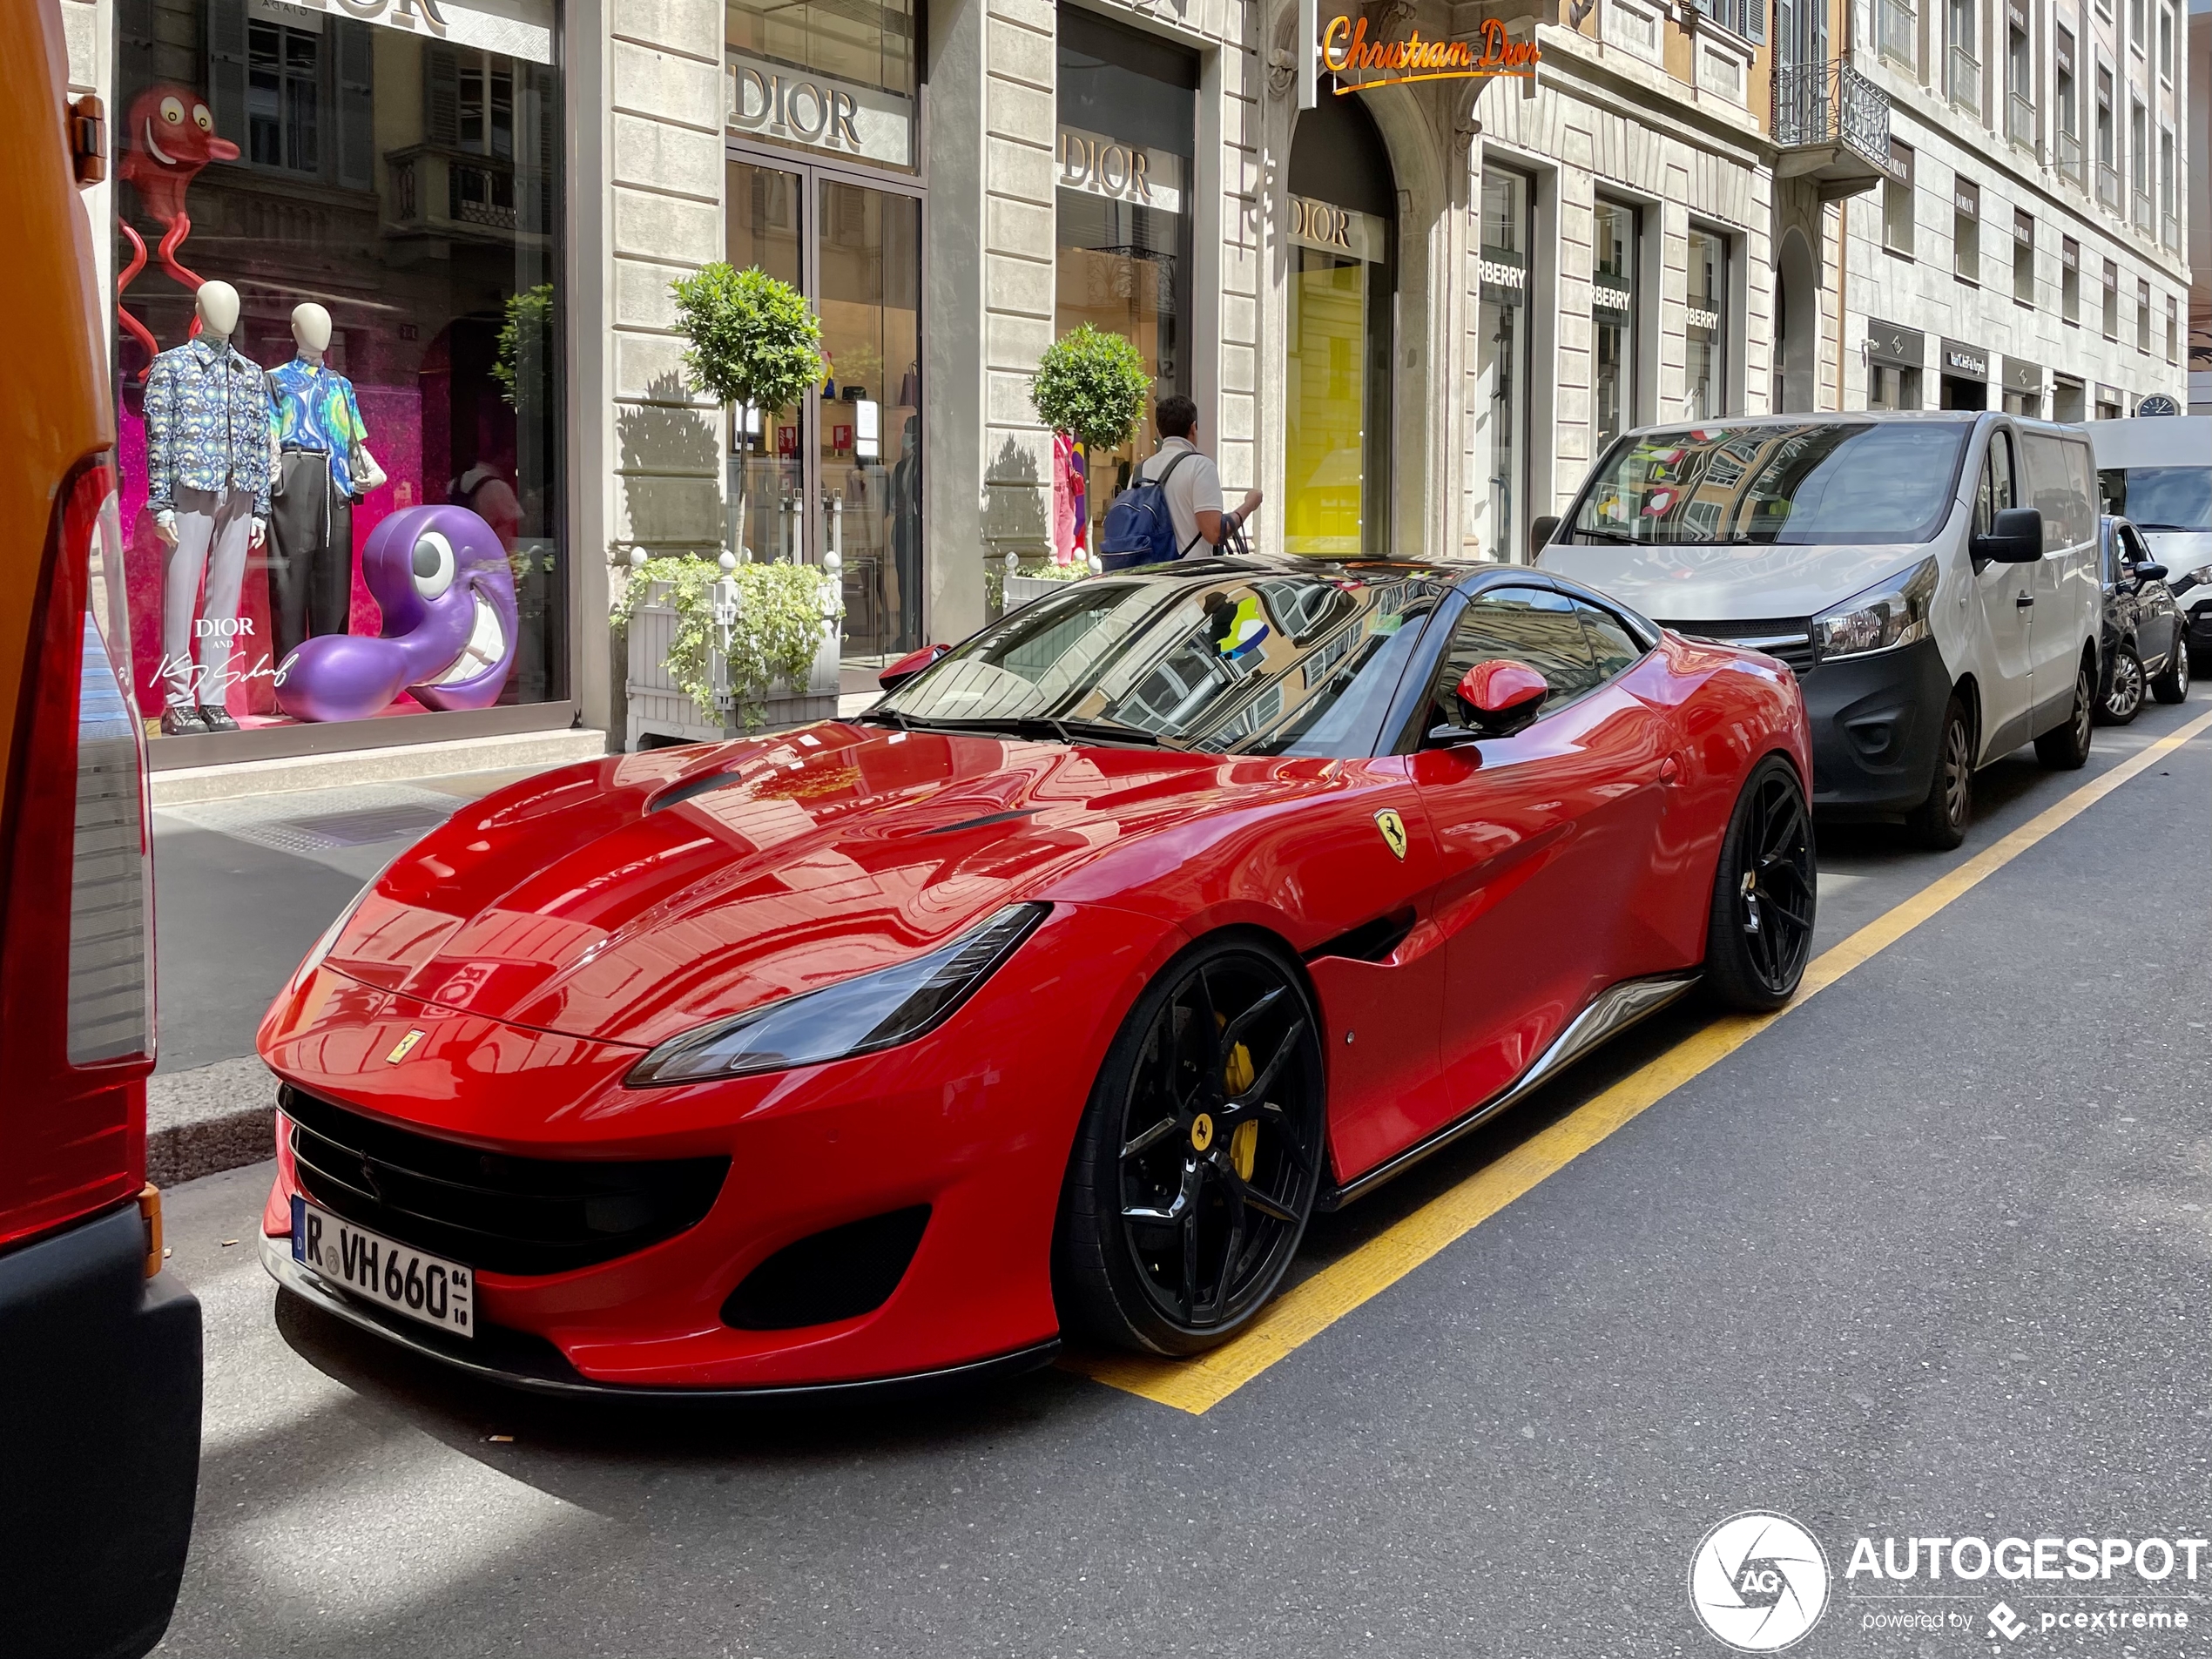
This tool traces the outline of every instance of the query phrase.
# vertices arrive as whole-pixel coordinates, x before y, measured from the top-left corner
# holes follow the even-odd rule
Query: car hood
[[[1926,557],[1926,543],[1624,547],[1592,545],[1551,545],[1543,550],[1540,566],[1600,590],[1651,618],[1662,623],[1793,618],[1813,616]]]
[[[2144,530],[2137,527],[2148,547],[2158,562],[2166,565],[2175,579],[2212,563],[2212,533],[2199,531],[2161,531]]]
[[[1042,897],[1106,900],[1187,858],[1204,837],[1158,838],[1203,817],[1208,831],[1316,786],[1339,769],[1333,761],[1228,759],[1135,748],[1086,747],[830,724],[763,740],[626,756],[546,775],[466,808],[404,854],[371,885],[330,946],[323,966],[354,980],[444,1008],[565,1035],[648,1046],[705,1022],[927,953],[1008,903]]]

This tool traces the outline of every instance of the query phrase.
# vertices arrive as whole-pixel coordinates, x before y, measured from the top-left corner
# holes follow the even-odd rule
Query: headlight
[[[631,1086],[670,1084],[790,1069],[880,1050],[918,1038],[943,1022],[1005,961],[1050,911],[1048,904],[1023,904],[1006,907],[961,937],[921,958],[779,1001],[670,1039],[632,1068],[624,1081]]]
[[[1928,637],[1929,614],[1938,583],[1938,564],[1932,557],[1813,618],[1811,630],[1820,658],[1857,656],[1890,650]]]
[[[2185,591],[2212,582],[2212,564],[2207,564],[2187,572],[2169,583],[2170,591],[2177,597]]]

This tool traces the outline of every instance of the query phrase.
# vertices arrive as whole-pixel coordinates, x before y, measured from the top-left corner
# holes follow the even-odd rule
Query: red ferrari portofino
[[[620,756],[532,779],[465,809],[386,869],[318,944],[265,1019],[259,1046],[284,1083],[263,1260],[288,1291],[393,1340],[507,1383],[560,1393],[772,1393],[968,1375],[1038,1363],[1067,1330],[1147,1352],[1188,1354],[1233,1334],[1278,1286],[1312,1212],[1360,1195],[1546,1080],[1596,1042],[1700,983],[1733,1008],[1778,1007],[1803,974],[1815,909],[1805,712],[1789,669],[1754,652],[1675,637],[1571,582],[1513,567],[1239,558],[1088,579],[1012,613],[947,654],[908,659],[867,715],[741,742]]]

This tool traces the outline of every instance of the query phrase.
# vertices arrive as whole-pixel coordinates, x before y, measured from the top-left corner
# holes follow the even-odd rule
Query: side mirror
[[[2147,562],[2133,566],[2134,575],[2138,581],[2165,581],[2168,575],[2168,566],[2154,562]]]
[[[1476,664],[1460,680],[1455,691],[1468,726],[1484,737],[1511,736],[1534,721],[1550,690],[1542,674],[1528,664],[1512,659],[1496,659]]]
[[[1991,531],[1973,536],[1969,551],[1977,563],[2026,563],[2037,562],[2043,556],[2044,536],[2042,512],[2033,508],[2013,508],[1998,511]]]
[[[950,646],[940,644],[922,647],[903,657],[880,671],[877,682],[885,691],[891,691],[914,678],[949,651]]]
[[[1534,519],[1529,530],[1529,553],[1533,563],[1551,540],[1561,522],[1559,515],[1545,515]]]

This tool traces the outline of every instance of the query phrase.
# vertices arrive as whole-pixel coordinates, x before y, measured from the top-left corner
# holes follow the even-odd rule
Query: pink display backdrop
[[[161,674],[164,548],[145,507],[147,496],[146,434],[135,387],[119,401],[118,462],[121,473],[119,506],[126,538],[125,571],[132,645],[133,685],[139,710],[147,718],[159,716],[165,702]],[[381,612],[361,578],[359,552],[383,516],[426,500],[421,472],[421,427],[419,388],[357,386],[356,393],[371,451],[388,475],[387,482],[354,507],[353,516],[354,561],[349,632],[373,635],[381,631]],[[250,555],[240,601],[241,622],[252,630],[234,642],[232,682],[224,698],[228,713],[246,725],[293,724],[276,709],[273,692],[273,633],[270,625],[270,590],[266,558]],[[421,713],[422,708],[411,697],[402,697],[381,714]]]

